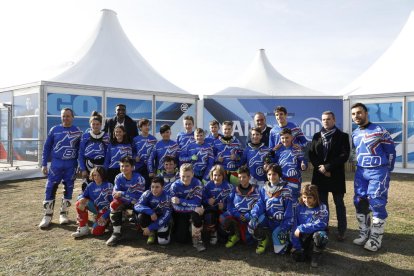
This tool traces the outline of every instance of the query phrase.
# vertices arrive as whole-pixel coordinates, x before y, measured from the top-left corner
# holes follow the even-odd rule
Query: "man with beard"
[[[138,130],[135,122],[127,115],[126,114],[126,106],[123,104],[117,104],[116,107],[115,112],[116,110],[116,116],[112,118],[106,120],[105,126],[104,127],[104,131],[107,132],[111,139],[115,138],[113,136],[114,130],[117,125],[121,125],[125,127],[130,144],[132,142],[134,137],[138,136]]]
[[[390,177],[390,173],[394,168],[396,152],[394,142],[388,131],[379,125],[369,122],[367,107],[361,103],[357,103],[351,106],[351,113],[353,122],[359,127],[352,132],[352,141],[355,148],[356,154],[357,169],[355,174],[354,185],[355,194],[354,199],[357,214],[356,215],[360,230],[359,237],[352,242],[359,245],[364,245],[364,248],[370,251],[377,251],[381,246],[387,214],[386,209]],[[370,217],[371,210],[372,212],[372,224]]]

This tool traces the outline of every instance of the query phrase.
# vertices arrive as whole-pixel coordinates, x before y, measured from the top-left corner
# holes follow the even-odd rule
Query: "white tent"
[[[104,9],[98,25],[79,57],[72,62],[72,66],[66,69],[63,73],[51,78],[44,78],[38,82],[14,86],[0,89],[0,102],[7,103],[7,108],[0,106],[0,117],[9,118],[2,126],[0,133],[0,161],[4,160],[6,164],[24,169],[38,165],[41,159],[43,145],[48,129],[60,122],[60,109],[67,107],[72,108],[76,118],[75,124],[83,130],[88,129],[90,113],[95,110],[102,113],[104,117],[113,117],[117,103],[123,103],[127,105],[128,115],[133,119],[148,118],[151,122],[153,135],[157,133],[161,125],[166,123],[170,124],[173,132],[177,133],[182,127],[181,121],[184,116],[191,115],[197,118],[198,96],[189,93],[171,83],[154,70],[148,62],[142,57],[129,40],[123,30],[114,11]],[[33,169],[31,177],[38,177],[40,173],[38,169]],[[13,179],[10,175],[2,175],[0,179]],[[12,132],[12,137],[7,134]],[[19,173],[18,177],[23,176]]]
[[[272,66],[267,57],[264,49],[260,49],[251,64],[247,69],[244,74],[236,84],[213,94],[214,96],[218,95],[222,96],[322,96],[324,93],[307,88],[288,79],[282,75]]]
[[[90,39],[83,48],[84,53],[79,60],[75,60],[72,67],[49,81],[57,82],[88,85],[158,92],[180,93],[189,94],[164,78],[156,71],[152,67],[140,54],[129,40],[118,21],[117,15],[113,10],[104,9],[99,23]]]
[[[414,76],[413,78],[414,64],[414,12],[411,12],[408,20],[399,35],[387,50],[372,66],[359,77],[341,91],[342,95],[368,95],[389,93],[414,92]]]
[[[346,113],[344,117],[350,119],[350,106],[357,102],[361,102],[367,105],[368,108],[370,121],[384,126],[390,133],[396,144],[396,171],[414,173],[414,129],[413,125],[414,119],[414,80],[413,76],[414,66],[414,10],[410,15],[406,23],[397,37],[391,45],[376,62],[359,77],[341,91],[345,99],[344,110]],[[352,126],[349,120],[346,124],[351,132]]]

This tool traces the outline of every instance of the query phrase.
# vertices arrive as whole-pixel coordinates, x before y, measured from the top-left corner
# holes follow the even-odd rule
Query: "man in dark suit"
[[[104,131],[107,132],[112,141],[114,133],[114,128],[118,125],[122,125],[125,127],[129,141],[130,142],[132,142],[134,137],[138,136],[138,131],[136,122],[126,114],[126,106],[123,104],[117,104],[116,107],[115,112],[116,110],[116,116],[112,118],[106,120],[104,128]]]
[[[314,134],[309,152],[309,158],[314,168],[312,178],[312,184],[318,185],[319,198],[328,208],[328,193],[332,193],[336,209],[338,224],[338,234],[337,238],[340,242],[344,240],[347,227],[346,211],[343,198],[346,191],[344,165],[348,160],[350,153],[349,135],[338,129],[335,125],[335,116],[333,112],[329,111],[322,112],[322,123],[323,127],[321,131]]]

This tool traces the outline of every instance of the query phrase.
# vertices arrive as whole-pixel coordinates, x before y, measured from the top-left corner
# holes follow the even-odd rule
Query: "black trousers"
[[[335,204],[337,216],[338,226],[338,232],[340,235],[344,235],[347,229],[346,206],[345,208],[344,199],[344,193],[338,193],[332,192],[333,198]],[[319,195],[320,201],[326,205],[329,212],[328,198],[329,192],[323,191],[318,191]]]

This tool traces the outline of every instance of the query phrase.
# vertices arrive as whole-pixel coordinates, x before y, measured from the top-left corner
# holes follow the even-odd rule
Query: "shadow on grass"
[[[351,230],[347,230],[346,239],[344,242],[339,242],[332,240],[336,237],[332,235],[328,236],[331,240],[328,246],[333,249],[357,256],[364,257],[368,257],[377,256],[385,254],[392,253],[408,256],[414,256],[414,247],[412,246],[414,243],[414,235],[405,234],[385,233],[383,237],[382,247],[379,251],[375,252],[371,252],[362,248],[364,247],[353,244],[353,239],[357,238],[359,232],[356,230],[349,229]]]
[[[407,239],[406,235],[400,235],[386,234],[384,246],[379,252],[370,252],[363,249],[362,247],[352,244],[352,240],[357,231],[349,231],[345,242],[330,241],[327,248],[324,253],[320,267],[316,268],[311,268],[309,263],[298,263],[292,260],[290,255],[279,256],[274,254],[270,246],[264,255],[257,255],[255,252],[255,245],[247,245],[240,242],[231,249],[226,249],[223,244],[218,244],[214,246],[206,243],[207,250],[200,253],[195,250],[191,244],[182,244],[172,241],[168,246],[154,245],[146,245],[146,238],[131,225],[125,225],[123,228],[123,239],[118,246],[126,246],[143,249],[156,253],[161,253],[177,258],[198,258],[204,261],[209,261],[218,264],[224,260],[233,261],[242,261],[246,263],[251,267],[255,267],[277,273],[302,273],[304,274],[313,273],[330,275],[335,274],[345,275],[362,273],[366,274],[371,273],[374,275],[382,274],[393,275],[412,275],[412,270],[397,268],[377,260],[379,255],[391,252],[412,256],[412,252]],[[404,249],[399,248],[391,242],[396,236],[400,236],[398,238],[406,241]],[[111,235],[107,233],[103,236],[94,238],[105,240]],[[160,257],[156,254],[153,257],[155,262]],[[234,271],[234,267],[229,270]]]

